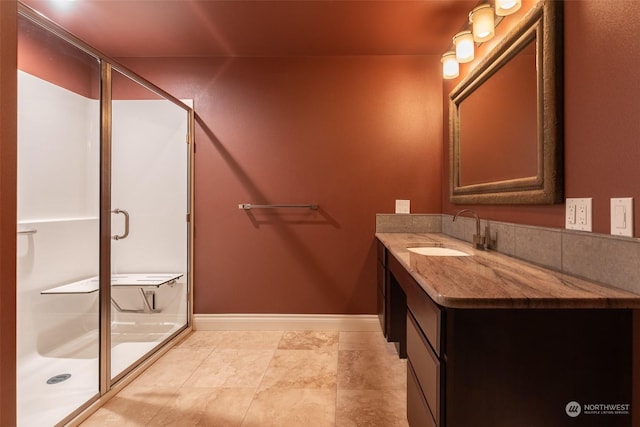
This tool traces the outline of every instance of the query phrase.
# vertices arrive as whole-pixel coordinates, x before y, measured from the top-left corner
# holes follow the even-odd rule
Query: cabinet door
[[[438,427],[432,416],[419,386],[413,368],[409,362],[407,365],[407,419],[410,427]]]
[[[415,281],[414,285],[406,289],[407,304],[412,313],[415,318],[417,324],[422,331],[426,336],[433,349],[439,357],[442,357],[442,331],[443,310],[436,304],[429,297]]]
[[[382,331],[385,338],[389,338],[389,321],[387,317],[387,282],[386,278],[387,274],[385,265],[386,263],[386,249],[380,241],[377,241],[377,261],[376,265],[377,269],[377,312]]]
[[[387,278],[386,312],[388,329],[388,341],[397,343],[396,347],[400,358],[406,358],[406,297],[400,285],[397,281],[394,275],[388,273]]]
[[[499,310],[447,309],[445,370],[446,384],[445,410],[447,427],[487,426],[496,427],[531,426],[632,427],[632,407],[629,413],[583,413],[572,419],[566,412],[566,405],[574,400],[582,405],[597,403],[616,403],[624,405],[632,403],[632,343],[631,310],[585,309],[505,309]]]
[[[411,365],[415,375],[419,388],[422,392],[427,403],[430,411],[437,424],[440,424],[441,410],[441,363],[425,337],[420,331],[411,313],[407,314],[407,350],[408,360]]]
[[[377,243],[377,257],[380,263],[384,266],[386,266],[387,254],[387,250],[385,246],[378,240]]]

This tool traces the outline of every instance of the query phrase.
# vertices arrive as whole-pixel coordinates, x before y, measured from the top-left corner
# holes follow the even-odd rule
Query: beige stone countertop
[[[389,251],[408,271],[429,296],[439,305],[452,308],[640,308],[640,295],[600,284],[548,269],[492,251],[474,250],[470,244],[439,233],[375,233],[377,237]],[[465,252],[473,256],[423,256],[409,251],[407,247],[433,246],[434,243]]]

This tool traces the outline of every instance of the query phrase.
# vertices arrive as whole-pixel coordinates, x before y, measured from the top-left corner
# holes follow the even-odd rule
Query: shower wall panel
[[[99,173],[97,160],[99,151],[99,105],[97,100],[90,99],[19,70],[19,99],[18,104],[19,125],[18,132],[19,138],[18,205],[19,221],[82,218],[90,217],[97,218],[99,210]]]
[[[99,105],[97,101],[19,70],[18,76],[18,152],[17,323],[17,385],[19,425],[32,426],[58,422],[98,393],[99,346],[98,341],[98,292],[79,294],[41,294],[46,290],[97,275],[99,262]],[[61,375],[68,376],[63,385],[47,383]]]
[[[19,72],[19,110],[18,227],[23,230],[36,230],[36,234],[19,235],[17,244],[18,268],[18,312],[32,314],[20,316],[18,326],[18,353],[22,356],[43,350],[43,338],[54,336],[59,345],[72,339],[82,331],[77,328],[82,322],[84,328],[97,329],[96,306],[97,294],[77,296],[59,295],[40,295],[41,291],[95,275],[98,270],[98,156],[97,101],[79,95],[23,72]]]

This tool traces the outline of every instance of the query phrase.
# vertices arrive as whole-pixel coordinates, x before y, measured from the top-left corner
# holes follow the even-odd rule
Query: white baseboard
[[[374,331],[379,332],[381,329],[377,315],[333,315],[279,314],[194,314],[193,319],[194,330],[206,331],[227,330],[254,330],[258,331],[277,330],[317,330],[352,331]]]

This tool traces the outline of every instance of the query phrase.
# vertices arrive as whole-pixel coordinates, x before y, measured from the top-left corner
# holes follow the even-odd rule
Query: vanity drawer
[[[408,359],[414,371],[419,386],[435,420],[439,425],[440,419],[441,397],[441,365],[440,361],[418,328],[412,315],[408,312],[407,317],[407,351]]]
[[[410,427],[437,427],[437,426],[429,410],[421,390],[417,382],[414,371],[410,363],[407,363],[407,419]]]
[[[441,335],[443,313],[439,306],[437,306],[421,288],[416,282],[407,293],[407,303],[408,307],[415,318],[417,324],[426,336],[438,357],[442,357],[442,333]]]

